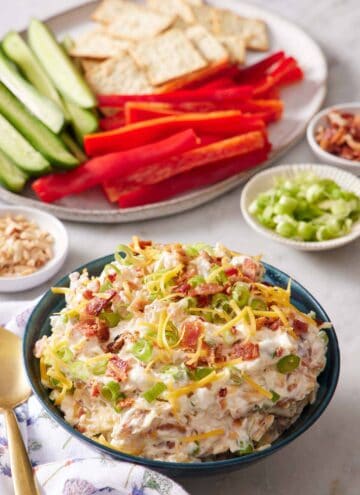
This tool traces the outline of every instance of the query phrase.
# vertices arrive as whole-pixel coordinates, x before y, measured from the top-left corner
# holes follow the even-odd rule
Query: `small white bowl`
[[[274,179],[281,176],[290,179],[303,172],[312,172],[318,176],[334,180],[340,186],[346,190],[353,192],[360,196],[360,179],[349,173],[341,170],[335,167],[317,164],[294,164],[292,165],[283,165],[273,168],[265,170],[255,175],[245,186],[242,192],[240,203],[242,213],[249,226],[259,233],[273,240],[293,248],[306,251],[318,251],[334,249],[349,243],[353,241],[360,236],[360,220],[355,224],[350,233],[341,237],[324,241],[314,241],[310,242],[300,241],[285,238],[260,224],[249,212],[249,207],[253,200],[261,193],[266,191],[274,186]]]
[[[53,257],[41,268],[32,274],[24,276],[8,277],[0,277],[0,292],[6,293],[23,291],[37,286],[48,280],[59,271],[64,262],[68,252],[68,248],[69,244],[67,231],[63,225],[57,218],[50,214],[34,208],[24,207],[0,206],[0,217],[7,215],[5,214],[18,215],[22,215],[28,219],[35,221],[41,229],[50,233],[53,237],[54,241],[53,246]]]
[[[323,150],[316,141],[315,136],[316,131],[319,125],[326,125],[326,115],[331,111],[336,110],[354,113],[360,113],[360,102],[350,102],[346,103],[333,105],[321,111],[314,116],[308,125],[307,130],[307,140],[312,150],[319,160],[322,163],[335,165],[343,169],[356,174],[356,175],[360,175],[360,161],[354,161],[342,158]]]

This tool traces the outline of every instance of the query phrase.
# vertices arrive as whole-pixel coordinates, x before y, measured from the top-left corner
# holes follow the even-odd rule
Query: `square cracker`
[[[167,15],[148,9],[141,5],[124,0],[104,0],[97,10],[93,13],[92,18],[107,25],[108,32],[112,37],[128,40],[140,40],[147,38],[154,37],[169,27],[175,19],[175,14],[171,15]]]
[[[204,27],[200,25],[196,25],[189,27],[186,31],[186,35],[196,47],[205,58],[207,61],[213,62],[219,60],[224,60],[228,58],[228,53],[224,46],[221,42],[220,42]]]
[[[253,50],[264,51],[269,50],[269,39],[266,25],[263,21],[256,19],[244,18],[230,11],[217,9],[215,12],[214,17],[214,33],[219,36],[231,36],[236,35],[246,39],[246,47]]]
[[[95,67],[97,67],[104,61],[99,59],[81,58],[80,61],[83,72],[85,72],[85,73],[89,71]]]
[[[200,24],[213,33],[214,31],[214,27],[216,20],[216,15],[217,9],[207,5],[196,5],[192,6],[192,10],[195,18],[196,23]]]
[[[98,65],[91,68],[86,72],[85,76],[88,83],[95,93],[110,94],[138,94],[153,93],[153,88],[144,71],[138,67],[131,56],[127,52],[123,52],[116,57],[107,60]]]
[[[240,36],[236,35],[228,35],[226,36],[220,36],[217,38],[223,45],[227,49],[231,61],[240,64],[244,64],[246,59],[246,42],[244,38]]]
[[[185,24],[190,24],[194,23],[195,19],[193,12],[189,5],[183,0],[146,0],[146,5],[151,9],[171,16],[175,14],[179,18],[184,21]]]
[[[102,26],[86,33],[75,40],[75,44],[70,52],[71,56],[82,58],[103,59],[114,57],[118,55],[121,51],[128,50],[132,44],[130,41],[116,39],[110,36]]]
[[[146,69],[150,82],[154,85],[159,85],[171,80],[182,76],[186,74],[203,68],[207,66],[207,62],[201,55],[187,38],[183,32],[177,29],[172,29],[154,38],[142,42],[131,51],[137,63]]]
[[[203,0],[184,0],[184,2],[192,6],[200,6],[204,4]]]

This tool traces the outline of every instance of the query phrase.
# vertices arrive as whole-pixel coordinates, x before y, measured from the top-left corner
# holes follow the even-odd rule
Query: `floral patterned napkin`
[[[30,458],[40,485],[42,495],[98,495],[102,494],[123,495],[186,495],[185,491],[178,485],[168,478],[143,467],[128,463],[115,461],[107,456],[99,454],[69,434],[48,416],[34,395],[27,402],[16,409],[16,414]],[[23,335],[27,320],[36,301],[22,301],[14,303],[0,303],[0,325],[12,331],[21,337]],[[0,495],[13,495],[7,440],[3,419],[0,415]]]

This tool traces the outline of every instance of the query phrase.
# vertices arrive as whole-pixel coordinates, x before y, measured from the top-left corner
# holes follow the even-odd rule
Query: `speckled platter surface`
[[[273,150],[268,161],[250,171],[242,173],[213,185],[196,190],[156,204],[126,209],[120,209],[109,204],[100,188],[65,198],[53,204],[40,203],[29,188],[21,195],[0,188],[0,199],[13,204],[36,207],[46,210],[64,220],[100,223],[122,223],[156,218],[188,210],[213,199],[243,183],[259,170],[270,165],[301,139],[305,131],[307,124],[320,108],[326,94],[327,68],[325,57],[317,44],[301,29],[291,22],[265,9],[237,0],[211,0],[211,4],[219,7],[231,9],[241,15],[260,18],[267,23],[271,38],[271,52],[282,49],[297,59],[305,74],[305,79],[301,83],[285,88],[282,92],[282,98],[285,104],[283,120],[269,127],[269,136],[273,146]],[[91,13],[98,2],[90,2],[82,6],[67,11],[47,20],[48,24],[60,38],[66,33],[75,35],[89,28]],[[265,54],[249,54],[248,63],[253,63]]]

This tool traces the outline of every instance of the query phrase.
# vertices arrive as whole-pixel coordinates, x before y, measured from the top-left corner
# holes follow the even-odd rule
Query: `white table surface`
[[[284,270],[312,291],[328,312],[337,330],[341,348],[342,364],[341,376],[335,398],[317,424],[290,446],[259,463],[236,473],[205,479],[184,480],[183,485],[194,495],[230,495],[239,493],[251,495],[359,495],[360,491],[360,310],[360,240],[338,250],[316,254],[298,252],[267,240],[251,231],[242,218],[239,211],[240,187],[232,192],[206,205],[186,213],[162,219],[126,225],[97,225],[66,223],[70,238],[70,254],[60,276],[89,260],[112,252],[118,243],[127,242],[132,235],[164,241],[182,240],[187,242],[202,241],[213,243],[219,240],[235,249],[252,254],[264,253],[264,260]],[[254,3],[268,6],[300,24],[320,43],[327,56],[330,70],[328,104],[339,102],[360,100],[360,4],[359,0],[258,0]],[[31,17],[43,18],[79,4],[80,0],[13,0],[9,1],[1,0],[0,35],[10,28],[23,28]],[[314,159],[304,139],[282,159],[282,163],[305,162]],[[47,289],[45,285],[34,290],[14,295],[0,295],[0,301],[35,297]]]

